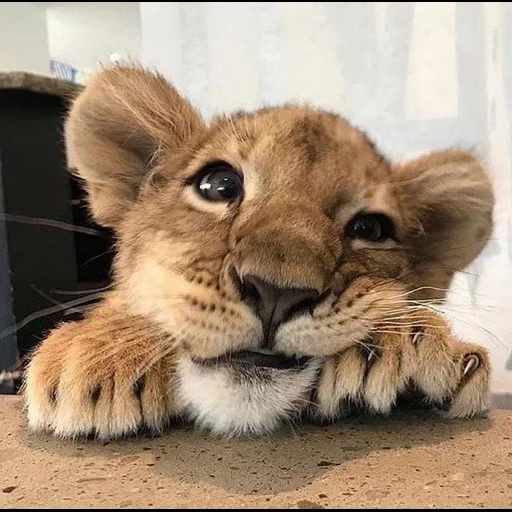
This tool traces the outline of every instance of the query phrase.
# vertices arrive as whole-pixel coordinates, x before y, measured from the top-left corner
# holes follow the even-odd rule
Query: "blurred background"
[[[80,186],[67,176],[60,129],[67,103],[99,65],[133,59],[160,70],[188,96],[206,117],[229,110],[298,101],[334,109],[368,132],[386,155],[398,161],[431,149],[452,146],[474,149],[487,164],[496,183],[497,202],[495,235],[481,257],[455,280],[445,311],[459,334],[490,348],[495,368],[493,389],[501,397],[512,393],[512,173],[511,162],[512,78],[512,3],[502,2],[19,2],[1,2],[0,7],[0,213],[0,324],[0,371],[12,371],[50,327],[62,319],[77,317],[98,298],[98,290],[109,282],[111,234],[92,224],[87,216]],[[4,375],[4,393],[14,387]]]

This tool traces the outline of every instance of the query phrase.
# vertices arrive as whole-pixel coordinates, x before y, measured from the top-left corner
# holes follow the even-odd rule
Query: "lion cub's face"
[[[376,323],[391,315],[397,316],[411,286],[409,254],[404,244],[407,225],[390,165],[376,152],[365,136],[335,115],[303,109],[283,108],[217,122],[178,162],[173,155],[164,155],[159,165],[163,183],[138,203],[122,222],[118,268],[121,285],[138,311],[155,318],[179,338],[179,344],[196,359],[215,358],[240,351],[265,350],[294,357],[329,356],[369,335]]]
[[[413,298],[442,298],[454,271],[467,265],[484,247],[491,229],[492,194],[488,179],[476,159],[467,153],[451,151],[434,153],[397,167],[381,156],[363,133],[338,116],[309,108],[285,107],[226,117],[206,126],[191,105],[160,77],[137,68],[115,68],[98,74],[75,103],[66,126],[68,154],[88,186],[92,211],[98,221],[117,229],[119,239],[116,269],[117,284],[127,308],[159,324],[183,361],[182,372],[191,383],[194,379],[202,382],[198,400],[218,402],[219,396],[206,397],[204,389],[218,385],[216,370],[227,367],[233,382],[245,382],[251,400],[257,400],[262,387],[277,377],[296,378],[295,384],[273,389],[276,400],[291,401],[311,386],[321,360],[355,344],[367,341],[375,330],[394,329]]]

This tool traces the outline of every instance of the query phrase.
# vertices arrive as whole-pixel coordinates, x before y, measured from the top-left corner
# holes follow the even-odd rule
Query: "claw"
[[[417,344],[422,334],[423,334],[423,330],[420,328],[416,328],[414,334],[412,338],[412,344],[415,345]]]
[[[415,333],[412,339],[412,344],[415,345],[416,345],[422,333],[418,332],[416,333]]]
[[[366,359],[367,363],[371,363],[380,356],[380,352],[379,347],[374,343],[376,342],[370,337],[360,344],[360,348],[362,356]]]
[[[479,357],[473,354],[470,354],[464,358],[464,362],[465,366],[464,367],[463,376],[466,377],[470,372],[473,373],[480,365],[480,361]]]
[[[368,363],[372,362],[372,361],[376,356],[377,358],[377,353],[375,351],[370,349],[367,354],[367,361]]]

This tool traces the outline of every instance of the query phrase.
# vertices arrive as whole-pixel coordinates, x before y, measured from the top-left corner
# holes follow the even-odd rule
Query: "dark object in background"
[[[59,304],[88,295],[87,291],[108,285],[112,256],[112,233],[94,224],[90,219],[84,202],[85,194],[79,181],[68,173],[63,140],[63,121],[69,101],[81,87],[53,79],[21,73],[0,73],[0,177],[3,187],[3,204],[0,196],[0,233],[8,241],[0,246],[0,281],[4,284],[2,293],[10,292],[8,297],[0,296],[0,371],[11,369],[15,352],[23,360],[52,327],[61,321],[79,317],[81,313],[70,313],[70,307],[46,315],[41,313],[48,308],[60,309]],[[61,222],[99,232],[94,235],[45,224],[47,220]],[[31,320],[10,335],[12,324],[24,323],[27,318]],[[57,294],[55,290],[69,292]]]

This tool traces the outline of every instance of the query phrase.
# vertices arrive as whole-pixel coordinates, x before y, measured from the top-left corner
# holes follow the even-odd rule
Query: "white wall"
[[[398,159],[419,151],[453,145],[476,149],[494,173],[498,200],[495,234],[487,249],[468,271],[458,276],[446,310],[460,335],[490,348],[494,365],[494,388],[499,392],[512,390],[512,159],[511,131],[512,113],[512,2],[141,2],[142,61],[158,68],[182,90],[207,116],[220,111],[293,101],[305,101],[338,111],[366,130],[389,156]]]
[[[7,71],[26,71],[46,75],[50,75],[46,22],[44,6],[29,2],[0,2],[0,72]]]
[[[49,51],[52,59],[67,63],[82,71],[88,71],[97,67],[99,62],[107,63],[110,55],[114,52],[134,58],[139,58],[140,52],[140,15],[138,2],[57,2],[48,4],[47,11]]]

